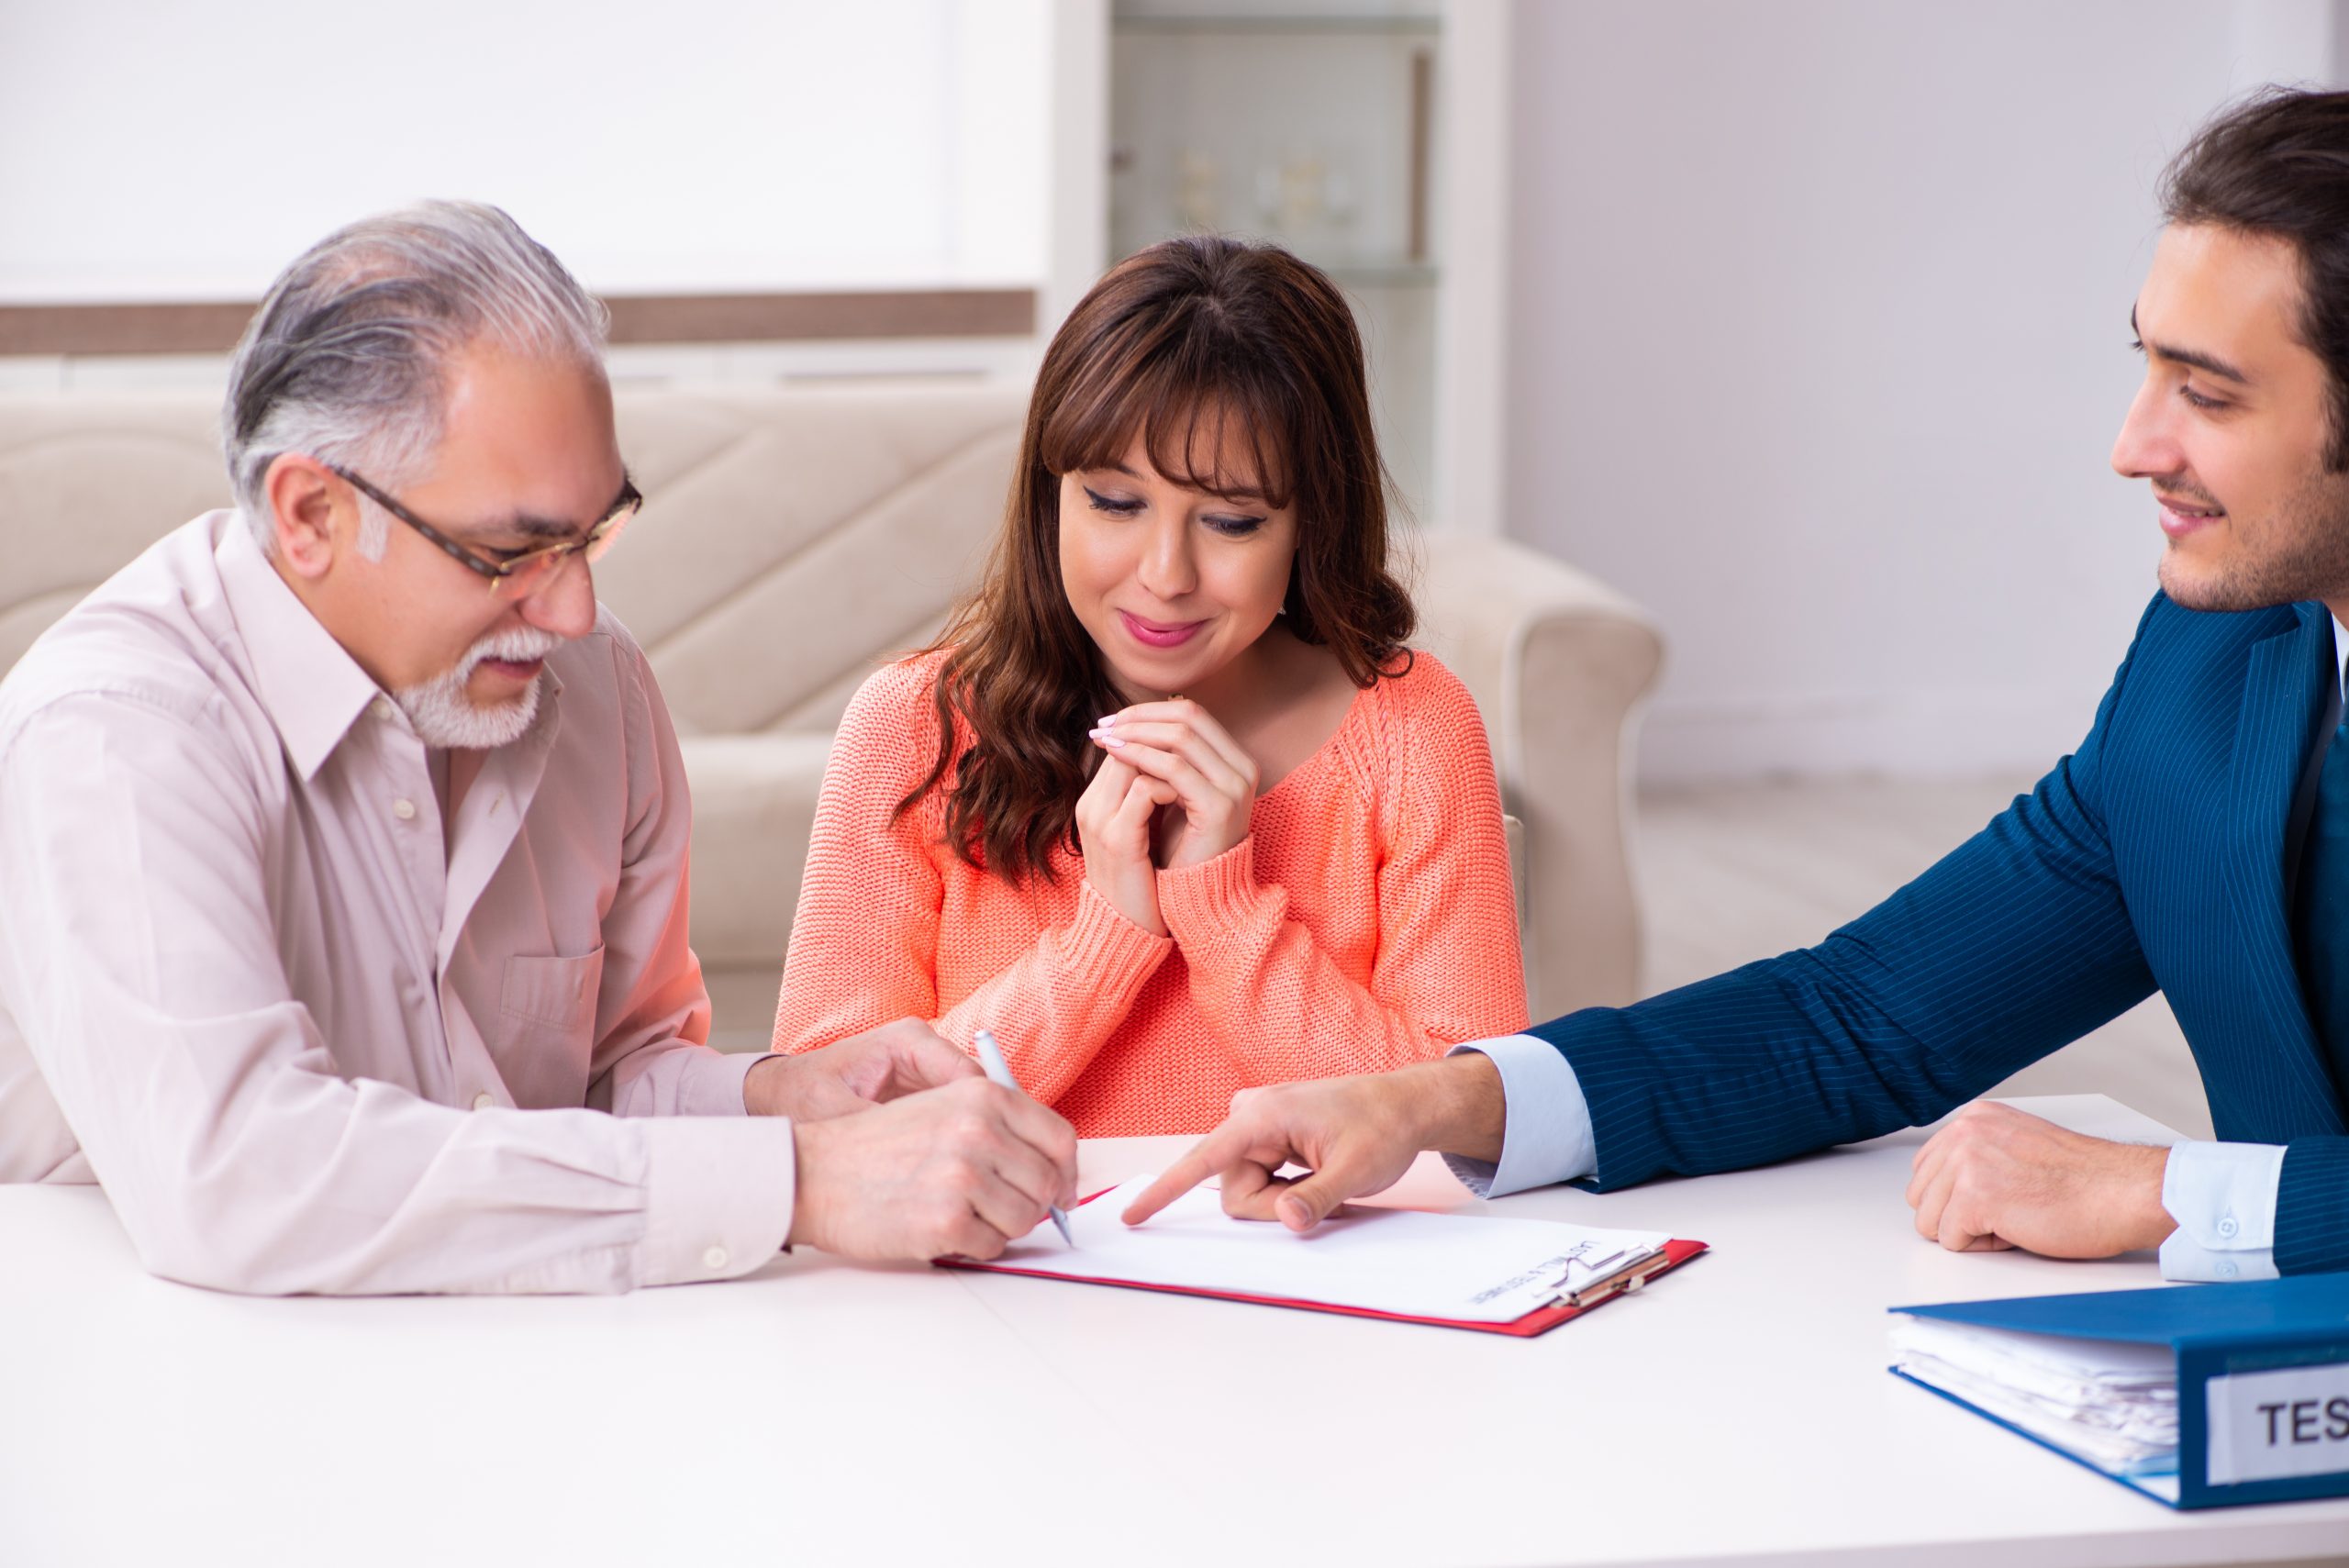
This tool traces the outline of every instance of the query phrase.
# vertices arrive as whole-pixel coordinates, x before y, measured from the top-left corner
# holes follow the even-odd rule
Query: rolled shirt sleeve
[[[2199,1141],[2174,1145],[2165,1164],[2162,1203],[2178,1227],[2160,1248],[2161,1270],[2165,1280],[2203,1282],[2277,1278],[2274,1257],[2275,1222],[2286,1146]]]
[[[1492,1059],[1502,1078],[1505,1106],[1504,1138],[1500,1161],[1492,1163],[1447,1153],[1443,1158],[1454,1174],[1479,1197],[1493,1197],[1590,1175],[1597,1170],[1592,1121],[1577,1075],[1563,1053],[1551,1044],[1528,1034],[1463,1043],[1446,1054],[1478,1051]]]

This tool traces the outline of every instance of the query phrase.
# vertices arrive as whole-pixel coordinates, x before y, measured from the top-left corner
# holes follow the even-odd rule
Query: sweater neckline
[[[1252,805],[1259,807],[1285,792],[1303,775],[1326,771],[1342,740],[1361,722],[1379,684],[1386,678],[1383,675],[1370,685],[1359,688],[1338,725],[1321,744],[1268,789],[1261,791]]]

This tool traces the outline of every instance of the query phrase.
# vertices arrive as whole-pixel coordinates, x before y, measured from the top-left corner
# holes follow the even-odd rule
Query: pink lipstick
[[[1187,642],[1207,622],[1201,621],[1168,624],[1147,621],[1121,610],[1118,614],[1129,634],[1143,645],[1157,649],[1171,649]]]

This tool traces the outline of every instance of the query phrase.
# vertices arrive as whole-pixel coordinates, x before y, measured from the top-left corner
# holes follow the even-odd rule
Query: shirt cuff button
[[[472,1108],[478,1111],[488,1108],[496,1104],[494,1096],[489,1091],[482,1091],[475,1095],[472,1102]]]
[[[2218,1234],[2221,1237],[2230,1239],[2238,1234],[2240,1228],[2239,1222],[2232,1215],[2222,1217],[2217,1227]]]
[[[712,1272],[724,1269],[729,1262],[729,1252],[724,1246],[712,1246],[706,1251],[702,1260],[705,1267]]]

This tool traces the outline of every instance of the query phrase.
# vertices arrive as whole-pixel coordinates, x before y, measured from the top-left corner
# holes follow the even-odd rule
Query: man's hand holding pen
[[[908,1018],[801,1055],[774,1055],[754,1065],[744,1078],[745,1111],[793,1118],[796,1173],[789,1241],[866,1260],[925,1260],[952,1254],[988,1260],[1074,1197],[1077,1139],[1066,1120],[1018,1091],[987,1081],[976,1062],[941,1039],[921,1020]]]
[[[1052,1206],[1075,1202],[1077,1140],[1063,1118],[1018,1092],[974,1077],[854,1115],[803,1124],[796,1128],[797,1186],[790,1241],[866,1260],[925,1260],[950,1255],[990,1260],[1047,1218]]]

